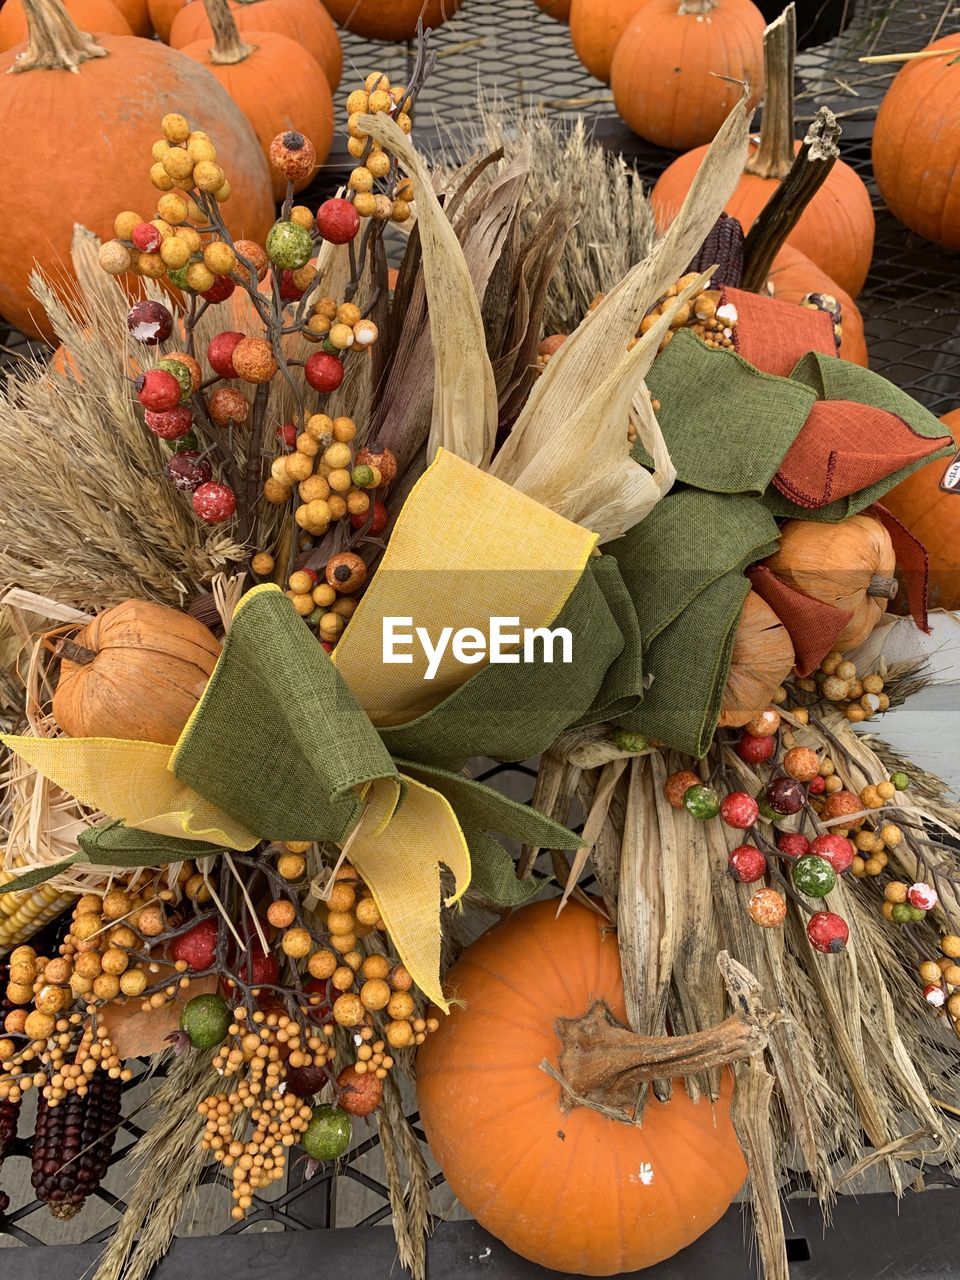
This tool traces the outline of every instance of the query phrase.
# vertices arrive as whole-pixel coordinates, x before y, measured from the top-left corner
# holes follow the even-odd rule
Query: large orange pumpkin
[[[110,0],[64,0],[65,6],[72,19],[82,30],[113,35],[124,35],[129,36],[134,34],[131,24],[118,7]],[[6,0],[0,12],[0,51],[5,51],[25,42],[28,36],[27,20],[20,0]]]
[[[607,1098],[608,1042],[618,1042],[620,1077],[627,1080],[652,1046],[678,1045],[679,1041],[645,1039],[628,1033],[616,936],[605,922],[586,907],[570,903],[557,919],[555,900],[524,907],[472,945],[450,971],[446,987],[459,1003],[417,1053],[417,1100],[430,1147],[455,1195],[478,1222],[516,1252],[542,1266],[578,1275],[610,1275],[642,1268],[670,1257],[703,1234],[725,1213],[747,1173],[730,1118],[731,1081],[726,1071],[719,1101],[691,1101],[681,1081],[675,1082],[672,1100],[664,1104],[649,1096],[640,1127],[611,1118],[585,1105],[570,1106],[560,1085],[539,1066],[546,1059],[573,1085],[591,1058],[589,1070],[604,1056],[588,1095]],[[588,1030],[589,1054],[581,1056],[575,1043],[580,1028]]]
[[[788,632],[771,607],[751,590],[747,596],[735,638],[732,658],[719,721],[719,726],[741,726],[746,724],[771,702],[776,691],[789,674],[795,663],[794,649]]]
[[[645,0],[572,0],[570,8],[570,32],[574,49],[579,59],[591,74],[605,83],[609,83],[612,59],[619,40]]]
[[[343,58],[341,45],[335,25],[320,0],[230,0],[230,7],[239,32],[267,31],[293,39],[312,55],[324,70],[332,91],[336,90],[341,80]],[[171,28],[169,42],[173,48],[181,49],[199,40],[211,38],[212,30],[204,7],[200,0],[189,0],[175,17]]]
[[[153,602],[129,600],[97,616],[72,639],[61,639],[56,647],[61,659],[60,675],[53,697],[53,713],[60,727],[71,737],[98,736],[175,744],[209,680],[220,653],[220,644],[207,627],[186,613]]]
[[[853,300],[845,291],[794,245],[786,244],[777,254],[767,278],[775,298],[799,304],[808,294],[817,293],[833,296],[840,303],[842,336],[839,354],[842,359],[865,367],[869,366],[862,316]]]
[[[960,609],[960,494],[941,490],[940,485],[946,471],[953,463],[953,459],[937,459],[913,473],[886,495],[882,503],[915,534],[926,547],[929,557],[929,586],[931,606],[951,610]],[[941,421],[949,428],[960,449],[960,407],[942,416]]]
[[[449,19],[457,12],[463,0],[323,0],[333,19],[341,26],[353,33],[367,38],[394,41],[412,40],[416,35],[418,19],[422,18],[425,29],[436,28]]]
[[[251,124],[266,155],[272,140],[283,131],[298,130],[313,143],[319,164],[329,155],[333,137],[333,100],[328,81],[315,59],[295,40],[270,32],[250,31],[248,41],[241,38],[227,0],[203,0],[215,34],[185,46],[182,52],[208,69],[235,101]],[[286,192],[286,178],[271,168],[274,196],[279,200]],[[312,172],[294,184],[297,191],[306,187],[313,178]]]
[[[908,62],[895,77],[877,113],[872,143],[872,158],[875,178],[884,200],[895,216],[912,230],[951,249],[960,249],[960,40],[960,33],[956,32],[934,41],[928,48],[949,50],[944,56],[921,58]]]
[[[124,207],[153,217],[159,193],[150,183],[151,148],[159,135],[160,116],[171,104],[209,133],[223,156],[233,192],[223,211],[232,234],[262,241],[274,220],[268,166],[250,125],[213,77],[190,59],[156,41],[107,36],[92,39],[77,30],[59,0],[27,0],[32,35],[29,47],[0,54],[0,119],[32,122],[30,127],[10,131],[8,143],[11,172],[33,175],[33,180],[0,185],[0,314],[30,335],[52,336],[49,324],[29,290],[29,276],[36,263],[48,273],[71,275],[70,250],[76,222],[105,239],[113,236],[113,217]],[[102,115],[112,103],[107,126]]]
[[[754,108],[762,95],[764,16],[751,0],[645,0],[617,43],[611,66],[610,80],[618,113],[634,132],[657,145],[673,149],[689,148],[710,141],[740,99],[742,82],[749,86],[749,110]]]

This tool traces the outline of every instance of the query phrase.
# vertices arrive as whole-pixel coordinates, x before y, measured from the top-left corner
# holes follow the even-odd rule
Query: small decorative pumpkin
[[[230,6],[237,28],[241,34],[257,31],[286,36],[300,44],[324,70],[332,92],[336,90],[341,80],[343,57],[337,29],[321,0],[230,0]],[[192,0],[176,14],[171,28],[169,42],[172,48],[181,49],[199,40],[212,38],[212,29],[203,4],[196,0]],[[303,131],[304,126],[294,124]]]
[[[954,460],[941,458],[925,465],[904,480],[884,497],[883,503],[926,547],[929,558],[929,602],[932,607],[954,610],[960,609],[960,494],[941,490],[940,483]],[[960,407],[942,416],[941,420],[950,430],[960,449]]]
[[[826,180],[807,205],[785,242],[798,248],[853,298],[862,290],[873,253],[875,223],[869,192],[857,173],[842,160],[836,160]],[[801,144],[794,140],[793,52],[795,41],[795,19],[791,6],[779,20],[768,27],[764,37],[766,93],[759,142],[753,145],[744,173],[725,208],[748,231],[787,173]],[[651,203],[659,226],[664,229],[677,214],[708,149],[702,145],[678,157],[663,172],[651,192]]]
[[[475,942],[450,971],[446,986],[459,1003],[418,1051],[417,1100],[430,1147],[455,1195],[478,1222],[518,1254],[544,1267],[578,1275],[611,1275],[648,1266],[673,1255],[707,1231],[726,1211],[747,1173],[730,1118],[731,1078],[725,1070],[719,1100],[693,1102],[679,1080],[668,1103],[648,1096],[641,1127],[600,1113],[592,1103],[609,1104],[628,1117],[642,1081],[653,1077],[650,1061],[679,1040],[636,1036],[628,1031],[616,936],[604,920],[580,904],[570,903],[557,918],[555,900],[523,908]],[[720,1045],[720,1062],[739,1056],[725,1047],[736,1018],[690,1039]],[[580,1097],[577,1104],[539,1064],[546,1059]]]
[[[605,83],[609,83],[613,56],[620,38],[645,0],[572,0],[570,8],[570,32],[574,49],[581,62],[593,76]]]
[[[841,307],[841,342],[838,354],[843,359],[866,368],[869,364],[862,316],[852,298],[801,251],[791,244],[785,244],[777,254],[768,276],[768,282],[774,297],[801,305],[809,294],[819,294],[835,298]]]
[[[366,38],[394,41],[406,41],[415,39],[418,19],[422,18],[424,29],[436,28],[452,17],[460,7],[462,0],[324,0],[327,9],[336,23],[352,33]]]
[[[114,35],[130,36],[134,34],[131,24],[118,7],[110,0],[64,0],[65,6],[72,19],[82,30]],[[27,21],[21,0],[6,0],[0,12],[0,50],[5,51],[24,43],[28,37]]]
[[[781,580],[802,593],[851,613],[853,617],[837,638],[836,647],[841,650],[854,649],[871,634],[898,589],[894,576],[896,557],[889,534],[879,521],[867,515],[856,515],[835,523],[795,520],[789,521],[782,527],[780,548],[764,562]]]
[[[787,630],[769,605],[751,590],[747,596],[734,642],[733,655],[719,722],[720,726],[743,726],[769,705],[775,692],[789,674],[795,663],[795,653]]]
[[[750,0],[652,0],[645,0],[617,43],[611,66],[610,81],[618,113],[634,132],[657,145],[677,150],[710,142],[741,96],[741,83],[746,83],[749,91],[748,110],[755,108],[763,92],[763,47],[764,17]]]
[[[951,249],[960,249],[960,52],[960,33],[954,32],[933,42],[928,50],[944,50],[944,56],[921,57],[906,63],[893,80],[877,113],[872,143],[873,172],[880,191],[891,212],[911,230]]]
[[[52,336],[52,329],[29,288],[29,276],[37,265],[54,279],[73,276],[70,253],[77,222],[106,240],[112,236],[116,204],[105,196],[105,174],[111,190],[122,191],[130,208],[150,218],[159,197],[149,178],[151,150],[157,139],[162,103],[173,104],[191,120],[202,121],[225,160],[232,192],[223,214],[232,233],[263,241],[275,217],[266,160],[246,119],[217,82],[193,61],[157,41],[117,36],[87,36],[78,30],[60,0],[24,0],[31,34],[27,49],[0,54],[0,119],[30,122],[30,127],[12,131],[8,139],[9,161],[16,173],[51,174],[61,172],[65,156],[71,157],[70,199],[62,199],[46,181],[7,183],[0,187],[0,313],[25,334]],[[109,113],[109,129],[103,130],[103,113],[110,103],[123,105]]]
[[[569,22],[570,12],[571,0],[535,0],[536,3],[540,10],[559,21],[565,22]]]
[[[318,165],[326,159],[333,141],[333,101],[329,83],[315,59],[296,40],[267,31],[250,31],[250,43],[241,38],[228,0],[202,0],[214,35],[196,41],[182,49],[183,54],[208,68],[249,120],[265,153],[276,135],[294,128],[306,136],[314,146]],[[271,167],[271,177],[275,199],[282,199],[286,190],[286,178]],[[305,188],[314,177],[312,171],[293,184],[296,191]]]
[[[71,737],[107,737],[175,744],[209,680],[220,653],[220,644],[207,627],[189,615],[153,602],[129,600],[97,616],[72,639],[60,639],[54,648],[61,660],[59,680],[53,697],[53,713],[60,727]]]

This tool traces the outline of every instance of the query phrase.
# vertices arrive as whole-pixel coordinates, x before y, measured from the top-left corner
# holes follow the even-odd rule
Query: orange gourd
[[[422,17],[424,29],[436,28],[452,17],[460,7],[462,0],[324,0],[327,9],[336,23],[350,32],[366,38],[393,41],[407,41],[415,38],[418,20]]]
[[[868,190],[854,170],[842,160],[837,160],[825,181],[804,209],[785,241],[800,250],[853,298],[862,290],[872,256],[876,228]],[[792,8],[768,28],[764,38],[766,95],[759,143],[752,144],[745,172],[724,208],[748,230],[788,172],[800,144],[794,138],[793,59],[796,26]],[[665,228],[679,210],[706,153],[705,145],[684,153],[669,165],[652,189],[651,202],[659,227]]]
[[[617,43],[611,66],[610,81],[618,113],[633,131],[653,143],[675,150],[710,142],[741,96],[741,82],[749,85],[749,109],[753,110],[762,95],[764,16],[751,0],[645,0]]]
[[[186,2],[186,0],[147,0],[150,20],[153,28],[162,41],[169,41],[173,21]]]
[[[869,636],[887,608],[897,586],[894,576],[896,559],[890,536],[880,522],[868,515],[856,515],[835,523],[793,520],[782,526],[780,548],[764,562],[784,582],[807,595],[851,613],[852,617],[837,639],[836,647],[843,651],[857,647]]]
[[[554,18],[559,21],[565,22],[569,22],[571,0],[534,0],[539,8],[549,16]]]
[[[341,80],[343,59],[342,50],[336,27],[320,0],[230,0],[230,7],[239,32],[267,31],[293,39],[315,58],[324,71],[332,91],[336,90]],[[212,38],[212,28],[201,0],[189,0],[174,18],[170,33],[169,42],[173,48],[181,49],[199,40]]]
[[[82,30],[113,35],[130,36],[134,34],[131,24],[112,0],[64,0],[67,11],[73,20]],[[21,0],[6,0],[0,12],[0,51],[9,50],[25,42],[28,37],[28,27]]]
[[[628,1031],[616,936],[606,921],[580,904],[570,903],[557,918],[555,900],[520,909],[473,944],[448,974],[446,987],[459,1003],[418,1051],[417,1100],[430,1147],[455,1195],[479,1223],[517,1253],[544,1267],[579,1275],[610,1275],[642,1268],[670,1257],[703,1234],[724,1214],[747,1173],[730,1118],[731,1075],[725,1071],[719,1100],[693,1102],[679,1080],[668,1103],[648,1097],[641,1127],[611,1118],[586,1105],[571,1105],[558,1082],[540,1068],[546,1059],[580,1095],[629,1111],[653,1055],[682,1041],[636,1036]],[[735,1019],[691,1039],[727,1043]],[[612,1083],[616,1057],[621,1091]],[[738,1056],[724,1049],[720,1061]]]
[[[211,135],[223,159],[233,192],[223,212],[233,234],[262,241],[274,220],[267,163],[247,121],[213,77],[191,60],[155,41],[111,36],[93,38],[78,32],[59,0],[24,0],[32,36],[25,51],[0,54],[0,119],[31,122],[30,127],[11,131],[7,142],[12,171],[35,176],[30,182],[8,182],[0,188],[0,313],[16,327],[32,335],[53,336],[48,322],[29,289],[29,276],[36,263],[49,274],[71,276],[70,251],[76,222],[105,239],[113,236],[113,220],[122,204],[152,218],[159,194],[150,181],[151,152],[164,110],[172,104]],[[69,171],[69,195],[57,180]]]
[[[54,648],[61,660],[60,673],[52,704],[54,716],[65,733],[72,737],[97,736],[175,744],[209,680],[220,653],[220,644],[207,627],[186,613],[153,602],[129,600],[97,616],[71,639],[60,639]]]
[[[819,293],[832,296],[840,303],[842,336],[839,354],[841,358],[866,368],[869,364],[862,317],[855,303],[845,291],[803,253],[788,243],[778,252],[767,278],[775,298],[799,304],[805,296],[811,293]]]
[[[897,74],[887,92],[877,114],[872,142],[873,171],[880,191],[891,212],[910,229],[950,249],[960,249],[960,33],[954,32],[933,42],[928,48],[948,50],[945,55],[909,61]]]
[[[298,130],[313,143],[319,165],[326,159],[333,141],[333,101],[328,81],[315,59],[299,44],[285,36],[259,31],[249,31],[249,42],[241,38],[227,0],[203,0],[213,31],[213,45],[209,36],[184,47],[183,54],[204,66],[212,73],[249,120],[265,154],[276,135],[287,130]],[[270,167],[274,197],[281,200],[286,190],[286,179]],[[297,191],[306,187],[313,178],[312,172],[294,184]]]
[[[914,533],[926,547],[929,558],[929,601],[932,607],[954,610],[960,609],[960,494],[944,491],[939,487],[947,469],[953,465],[953,458],[942,458],[925,465],[901,482],[882,499],[884,505]],[[942,416],[941,421],[949,428],[960,449],[960,407]]]
[[[570,11],[570,32],[574,49],[581,62],[594,77],[609,84],[612,59],[619,40],[645,0],[572,0]]]
[[[768,705],[776,691],[789,674],[795,663],[795,655],[789,633],[772,609],[754,591],[747,596],[734,642],[733,654],[719,721],[720,726],[743,726]]]

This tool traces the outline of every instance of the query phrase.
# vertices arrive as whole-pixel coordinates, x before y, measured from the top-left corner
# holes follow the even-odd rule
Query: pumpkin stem
[[[89,665],[95,661],[97,656],[96,652],[69,639],[64,638],[58,641],[54,648],[54,655],[59,658],[67,660],[81,666]]]
[[[13,75],[36,69],[63,69],[76,72],[81,65],[91,59],[107,56],[109,51],[98,44],[93,37],[80,31],[74,23],[61,0],[22,0],[28,28],[28,46],[9,70]]]
[[[867,594],[872,597],[881,598],[892,600],[897,594],[899,586],[896,578],[877,574],[872,576],[867,589]]]
[[[718,959],[738,1012],[712,1028],[684,1036],[639,1036],[616,1019],[604,1001],[598,999],[580,1018],[560,1018],[554,1026],[561,1044],[557,1070],[545,1061],[540,1066],[563,1086],[566,1107],[587,1106],[618,1120],[634,1124],[643,1086],[656,1080],[703,1074],[725,1065],[749,1058],[765,1049],[768,1029],[783,1015],[764,1010],[742,996],[756,980],[724,952]]]
[[[745,172],[766,179],[783,179],[790,170],[794,156],[794,92],[796,33],[795,7],[792,2],[776,20],[768,25],[764,32],[764,65],[765,87],[759,146],[745,166]]]
[[[203,0],[214,37],[214,44],[211,50],[211,62],[216,65],[229,65],[241,62],[255,52],[258,47],[243,41],[227,0]]]
[[[767,280],[775,258],[810,202],[824,184],[839,156],[838,143],[840,128],[833,113],[826,107],[821,107],[806,134],[788,173],[756,219],[744,243],[744,269],[741,287],[746,291],[761,292],[766,289]]]

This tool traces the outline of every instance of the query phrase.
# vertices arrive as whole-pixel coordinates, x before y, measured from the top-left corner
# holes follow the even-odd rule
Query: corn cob
[[[74,900],[75,895],[67,894],[47,883],[33,889],[9,894],[0,894],[0,950],[13,947],[25,941],[68,908]],[[16,877],[20,872],[15,869],[0,869],[0,888]]]
[[[744,262],[744,234],[739,220],[722,212],[698,253],[688,268],[688,272],[701,273],[716,264],[717,268],[712,277],[712,288],[739,287],[742,279]]]
[[[32,1159],[32,1183],[40,1201],[47,1204],[54,1216],[63,1219],[71,1218],[81,1209],[86,1198],[98,1188],[108,1166],[121,1113],[121,1082],[98,1070],[92,1076],[84,1097],[73,1091],[52,1108],[43,1097],[39,1101]]]

